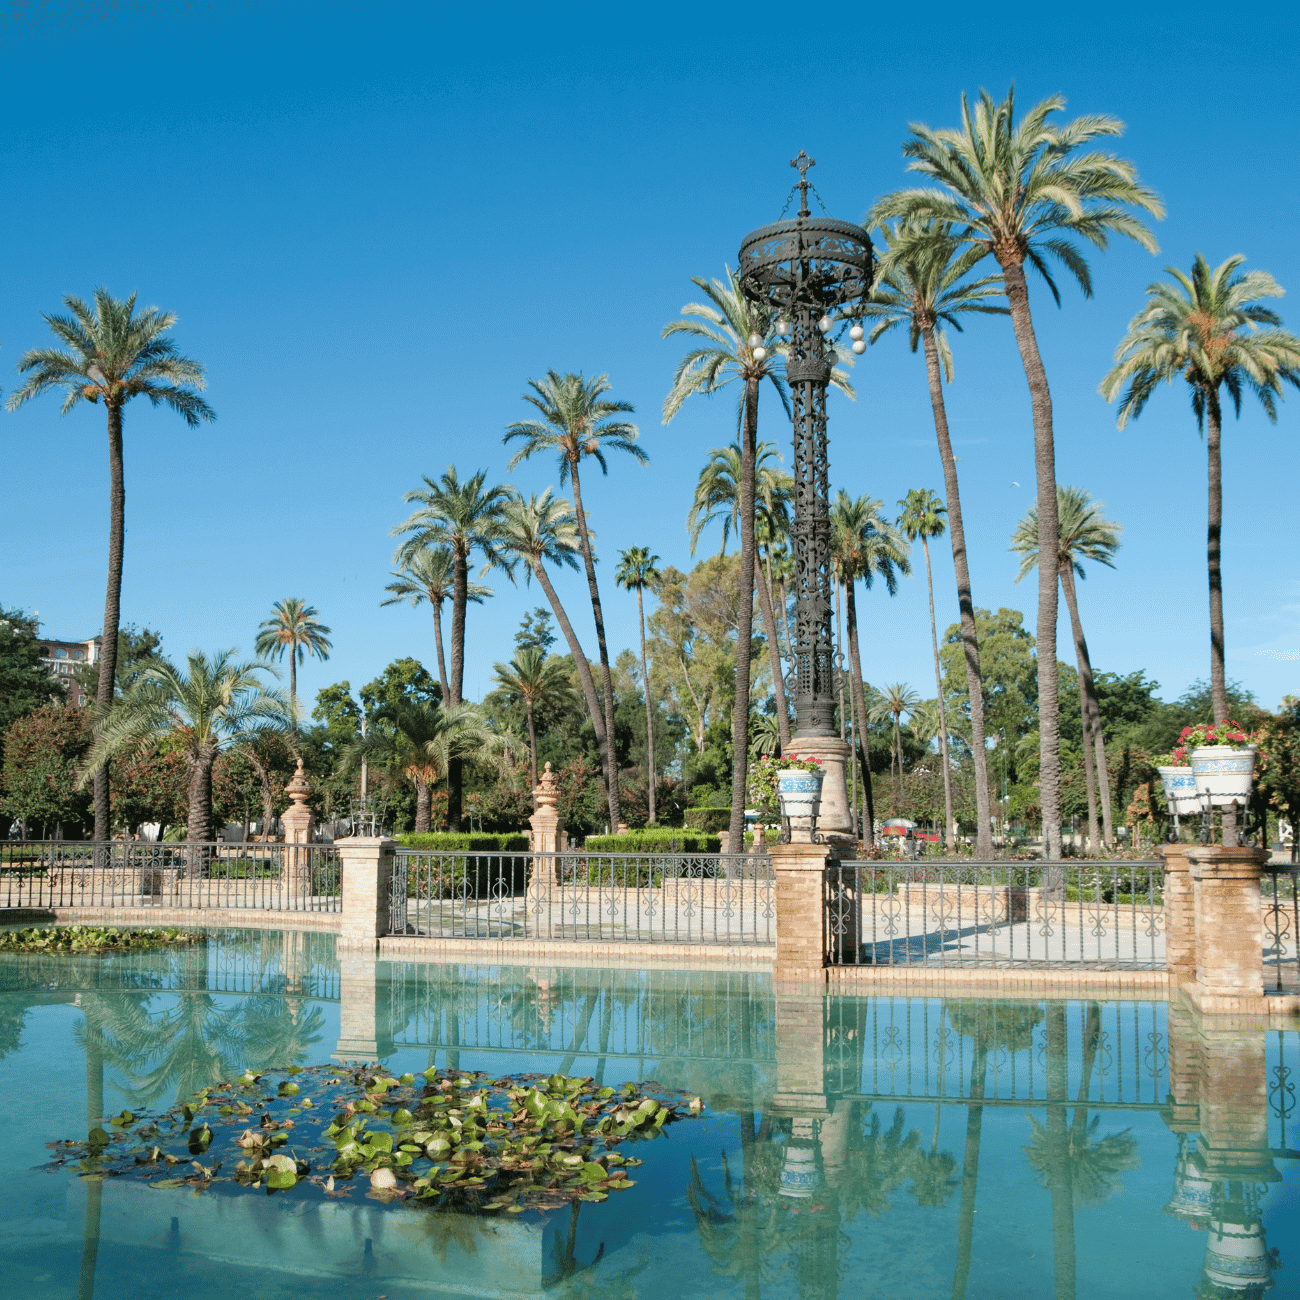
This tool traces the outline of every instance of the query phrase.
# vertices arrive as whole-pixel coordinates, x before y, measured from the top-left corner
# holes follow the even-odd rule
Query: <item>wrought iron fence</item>
[[[651,854],[567,852],[554,854],[397,850],[390,891],[390,934],[465,938],[637,942],[675,942],[761,945],[776,941],[771,861],[763,854]]]
[[[1264,963],[1273,967],[1273,983],[1276,992],[1300,987],[1300,953],[1297,949],[1297,938],[1300,934],[1300,879],[1297,866],[1268,866],[1261,879],[1264,931]]]
[[[341,911],[341,862],[333,845],[206,842],[105,842],[47,841],[7,844],[0,848],[0,907],[41,909],[68,906],[105,908],[152,907],[191,909],[250,909],[284,911]]]
[[[1022,964],[1162,969],[1165,961],[1162,863],[1147,861],[924,864],[829,860],[825,872],[825,955],[831,965],[1013,966]]]

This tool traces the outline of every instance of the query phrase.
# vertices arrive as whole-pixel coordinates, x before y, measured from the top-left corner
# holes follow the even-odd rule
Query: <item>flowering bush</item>
[[[764,756],[751,766],[749,776],[749,789],[750,795],[759,811],[772,818],[778,815],[777,785],[778,773],[789,770],[820,771],[822,764],[815,758],[791,753],[783,756]]]
[[[1221,724],[1201,723],[1183,728],[1174,748],[1168,757],[1172,765],[1185,765],[1189,763],[1192,751],[1199,747],[1222,745],[1242,747],[1258,745],[1257,733],[1248,731],[1239,723],[1229,720]]]

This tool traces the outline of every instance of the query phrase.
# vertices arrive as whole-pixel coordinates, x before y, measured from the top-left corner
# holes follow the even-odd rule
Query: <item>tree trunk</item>
[[[794,643],[789,620],[789,602],[787,588],[783,579],[778,585],[781,596],[782,608],[782,617],[786,640],[787,655],[793,662],[794,652]]]
[[[922,331],[932,409],[944,477],[950,539],[958,594],[961,637],[970,705],[972,763],[974,769],[976,801],[976,857],[984,859],[992,858],[991,807],[985,737],[983,689],[977,630],[964,534],[964,526],[957,474],[948,428],[939,359],[932,328]]]
[[[1207,550],[1210,608],[1211,654],[1211,695],[1214,723],[1220,724],[1228,720],[1228,707],[1226,694],[1225,645],[1221,564],[1222,506],[1221,413],[1217,386],[1206,391],[1208,470],[1208,515]]]
[[[290,716],[292,724],[295,728],[298,720],[296,698],[296,647],[290,644],[289,651],[290,687]]]
[[[444,648],[441,624],[441,598],[430,601],[432,607],[440,685],[442,692],[442,699],[445,704],[450,698],[450,694],[448,678],[444,655]]]
[[[1047,1006],[1046,1045],[1048,1098],[1058,1103],[1047,1107],[1045,1127],[1050,1150],[1049,1191],[1051,1199],[1054,1256],[1055,1300],[1074,1300],[1076,1284],[1076,1254],[1072,1179],[1067,1112],[1063,1103],[1068,1100],[1067,1083],[1068,1079],[1066,1002],[1049,1002]]]
[[[741,481],[739,485],[740,572],[739,577],[735,685],[732,726],[733,756],[733,784],[728,851],[737,854],[744,850],[744,815],[747,792],[748,724],[750,701],[750,664],[754,587],[754,507],[757,413],[759,382],[757,378],[747,380],[741,451]]]
[[[638,581],[637,588],[640,642],[647,731],[648,807],[648,824],[652,826],[656,823],[656,769],[654,753],[653,714],[646,648],[643,600],[643,585]]]
[[[943,769],[945,807],[945,834],[946,846],[949,853],[954,851],[956,838],[953,811],[951,772],[948,750],[948,739],[946,717],[946,707],[944,702],[941,669],[937,641],[937,627],[935,615],[931,561],[927,537],[922,533],[921,540],[926,565],[933,652],[940,723],[940,752]]]
[[[1087,706],[1086,695],[1080,673],[1079,694],[1082,734],[1082,742],[1087,801],[1087,842],[1089,850],[1094,853],[1098,851],[1099,843],[1095,763],[1090,719]]]
[[[430,783],[416,776],[413,777],[416,788],[415,833],[426,833],[430,832],[431,790]]]
[[[1059,537],[1052,401],[1033,326],[1022,262],[1011,260],[1001,263],[1012,323],[1030,393],[1034,432],[1039,556],[1056,556],[1059,549]],[[1038,564],[1039,602],[1036,633],[1040,754],[1039,788],[1043,819],[1043,847],[1045,859],[1060,859],[1060,781],[1058,680],[1056,648],[1058,575],[1053,564]]]
[[[975,1201],[977,1192],[983,1106],[979,1103],[984,1099],[989,1047],[981,1034],[976,1040],[973,1052],[970,1093],[963,1164],[958,1232],[958,1254],[952,1289],[953,1300],[963,1300],[967,1287],[973,1243]]]
[[[1113,844],[1113,826],[1108,771],[1098,698],[1088,650],[1078,611],[1077,595],[1072,568],[1062,567],[1061,578],[1075,644],[1081,692],[1085,713],[1084,741],[1087,746],[1090,732],[1095,756],[1095,770],[1101,809],[1103,842],[1108,845]]]
[[[895,787],[896,795],[896,815],[901,816],[903,799],[900,712],[894,711],[894,726],[895,742],[894,746],[897,771]]]
[[[121,405],[114,403],[106,406],[110,461],[110,519],[107,580],[99,664],[97,711],[101,720],[114,701],[124,544],[124,517],[125,501]],[[109,782],[110,774],[109,764],[105,763],[93,777],[94,839],[99,842],[109,840],[111,833]]]
[[[537,747],[533,703],[531,698],[525,697],[526,720],[529,740],[530,760],[530,791],[535,789],[538,783]]]
[[[601,604],[584,509],[582,504],[579,474],[577,460],[569,462],[572,483],[575,509],[594,618],[602,676],[604,719],[607,742],[605,753],[608,802],[611,833],[617,833],[621,818],[618,762],[615,747],[614,698]]]
[[[859,755],[866,808],[866,823],[863,829],[863,840],[869,846],[874,845],[874,796],[870,767],[869,746],[863,677],[860,659],[855,590],[855,582],[845,583],[845,616],[847,625],[851,672],[850,690],[859,723],[858,732]]]
[[[465,624],[468,594],[468,552],[462,554],[458,549],[454,551],[453,578],[451,666],[447,704],[455,706],[462,702],[464,663]],[[448,829],[452,832],[460,831],[463,796],[463,759],[453,756],[448,762],[447,782],[448,792]]]
[[[776,706],[782,754],[788,751],[790,740],[790,727],[782,673],[779,643],[777,637],[777,627],[770,586],[765,582],[755,547],[754,568],[764,628],[768,642],[769,664],[773,679],[773,689]]]

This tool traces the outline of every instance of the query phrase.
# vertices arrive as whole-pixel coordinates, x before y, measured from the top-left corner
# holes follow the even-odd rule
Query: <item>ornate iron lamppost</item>
[[[813,219],[808,206],[807,170],[816,163],[803,151],[790,165],[800,171],[800,209],[796,218],[760,227],[743,239],[739,255],[740,286],[748,298],[778,311],[777,331],[786,344],[785,374],[793,399],[794,485],[794,549],[796,612],[793,681],[796,726],[791,749],[819,759],[825,772],[818,826],[830,835],[857,838],[848,806],[845,775],[848,750],[835,727],[831,589],[832,579],[828,476],[826,392],[837,353],[831,335],[851,318],[852,350],[860,355],[866,348],[856,310],[870,290],[873,269],[872,244],[864,228],[824,216]]]

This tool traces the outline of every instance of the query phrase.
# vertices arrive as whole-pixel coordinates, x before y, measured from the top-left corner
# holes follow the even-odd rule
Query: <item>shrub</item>
[[[689,808],[684,811],[685,824],[687,828],[699,831],[718,833],[728,829],[730,821],[730,807],[707,807],[705,808]]]
[[[529,849],[529,836],[521,833],[468,833],[432,832],[419,834],[411,833],[398,834],[395,838],[402,847],[435,851],[476,850],[484,852],[512,852]]]
[[[718,835],[690,829],[656,827],[630,831],[616,835],[593,835],[586,838],[584,846],[587,851],[601,851],[613,853],[720,853],[720,839]]]

